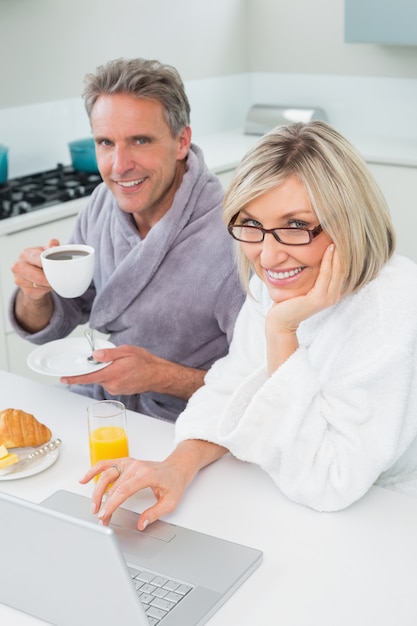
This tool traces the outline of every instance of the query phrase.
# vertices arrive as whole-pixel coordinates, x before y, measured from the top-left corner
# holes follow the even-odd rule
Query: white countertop
[[[357,138],[349,138],[351,142],[359,151],[368,163],[384,164],[407,167],[417,167],[417,140],[411,139],[407,140],[384,137],[370,137],[362,136]]]
[[[217,173],[234,169],[246,153],[260,138],[260,136],[254,135],[245,135],[242,129],[237,129],[218,133],[193,137],[192,141],[198,145],[203,151],[206,163],[211,170]]]
[[[335,513],[319,513],[291,502],[282,495],[270,479],[260,468],[227,456],[202,471],[188,489],[178,509],[166,518],[170,521],[264,550],[264,562],[211,619],[210,626],[253,626],[257,624],[281,624],[287,626],[394,626],[415,626],[417,615],[415,592],[417,585],[417,500],[374,486],[366,496],[346,510]],[[78,480],[89,465],[86,412],[90,399],[69,392],[60,385],[51,387],[0,371],[1,408],[12,407],[29,411],[51,428],[54,436],[61,438],[63,443],[58,461],[41,474],[18,480],[1,482],[0,490],[38,503],[59,488],[90,495],[93,487],[80,485]],[[132,456],[156,460],[164,458],[173,447],[173,425],[128,411],[128,426]],[[42,622],[0,604],[0,623],[9,626],[34,626]],[[154,500],[147,490],[130,498],[126,505],[136,511],[142,510]]]
[[[29,229],[42,224],[52,222],[77,215],[80,210],[88,201],[87,197],[72,200],[45,208],[33,211],[22,215],[11,217],[6,219],[0,220],[0,235],[10,235],[14,233]]]
[[[219,172],[235,167],[245,153],[259,140],[260,136],[243,134],[243,129],[236,129],[219,133],[193,137],[193,141],[203,149],[209,168]],[[417,167],[417,140],[411,139],[400,139],[389,137],[366,136],[365,134],[355,137],[346,137],[357,148],[363,157],[368,162],[410,167]]]

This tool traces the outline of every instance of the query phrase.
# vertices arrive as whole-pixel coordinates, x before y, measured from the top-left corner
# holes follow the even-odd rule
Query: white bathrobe
[[[337,304],[304,321],[298,331],[299,348],[269,377],[266,366],[265,315],[272,304],[266,288],[256,275],[252,279],[250,288],[255,298],[248,297],[238,317],[229,354],[213,365],[206,376],[205,386],[195,393],[176,423],[176,441],[195,438],[211,441],[225,446],[238,458],[260,465],[290,499],[318,510],[340,510],[362,497],[374,482],[417,495],[417,265],[404,257],[396,256],[385,265],[378,277],[356,294],[348,296]]]

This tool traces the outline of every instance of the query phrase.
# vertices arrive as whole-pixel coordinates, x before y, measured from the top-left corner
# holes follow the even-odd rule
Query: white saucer
[[[25,469],[24,466],[21,470],[1,475],[0,473],[0,481],[6,481],[24,478],[37,474],[45,470],[55,463],[59,456],[60,448],[56,448],[45,455],[34,461]],[[29,448],[12,449],[10,450],[24,457],[36,448]]]
[[[27,358],[27,364],[32,370],[42,374],[54,376],[74,376],[86,374],[102,369],[110,364],[110,362],[94,364],[86,359],[91,353],[87,340],[83,337],[69,337],[63,339],[50,342],[37,348],[30,353]],[[114,344],[106,340],[96,339],[96,349],[109,348],[115,348]]]

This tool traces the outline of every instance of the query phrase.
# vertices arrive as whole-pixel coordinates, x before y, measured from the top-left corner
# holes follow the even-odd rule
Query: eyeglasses
[[[281,244],[296,246],[307,245],[317,236],[322,232],[323,228],[319,225],[313,229],[297,228],[283,228],[267,229],[260,227],[243,224],[239,225],[234,224],[235,216],[230,222],[228,226],[228,230],[232,237],[240,242],[249,243],[259,243],[264,242],[265,234],[270,233]]]

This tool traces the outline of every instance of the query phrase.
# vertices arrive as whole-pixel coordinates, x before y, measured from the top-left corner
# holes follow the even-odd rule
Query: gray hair
[[[173,137],[177,137],[182,130],[190,123],[190,106],[181,77],[175,68],[169,65],[165,65],[156,60],[136,59],[125,59],[121,58],[110,61],[106,64],[98,67],[96,73],[87,74],[84,81],[85,85],[83,93],[84,102],[87,113],[90,119],[94,105],[101,95],[128,94],[138,98],[145,98],[159,101],[164,107],[165,117]]]
[[[344,294],[352,293],[376,277],[382,266],[394,253],[396,237],[385,199],[366,164],[349,142],[330,126],[321,120],[308,123],[298,123],[277,127],[261,138],[258,142],[244,157],[237,169],[225,197],[223,219],[227,224],[250,202],[294,176],[303,184],[322,228],[334,242],[340,256],[345,273]],[[237,259],[241,279],[247,290],[252,267],[238,246]]]

